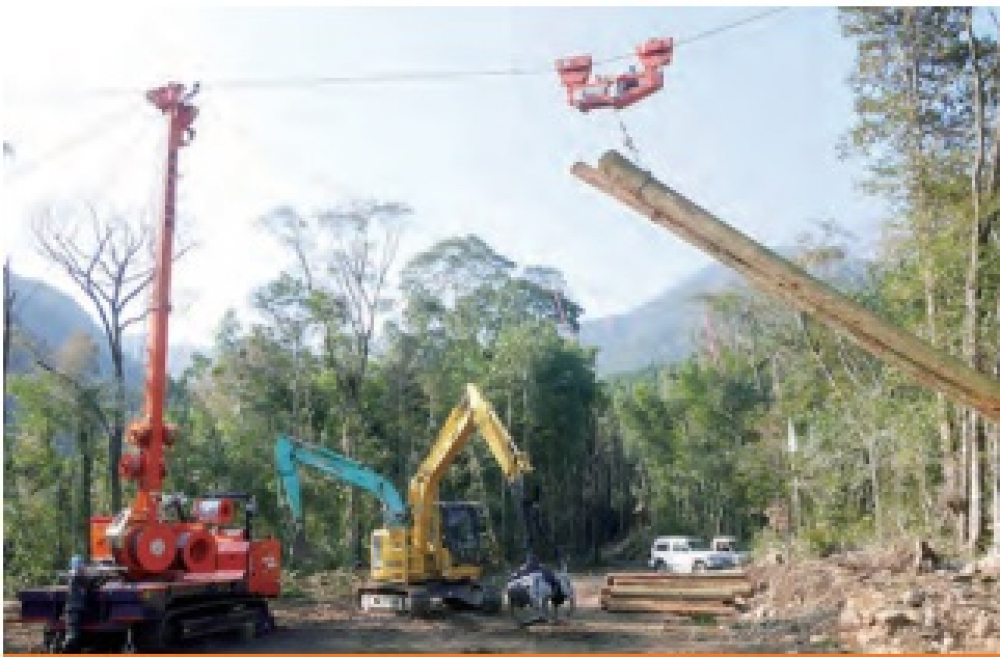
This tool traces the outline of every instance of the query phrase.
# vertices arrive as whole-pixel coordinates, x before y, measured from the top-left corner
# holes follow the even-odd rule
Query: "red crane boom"
[[[162,493],[166,469],[165,449],[173,444],[172,428],[165,423],[168,332],[179,150],[190,143],[198,110],[189,102],[198,89],[174,83],[149,91],[145,97],[168,118],[168,133],[162,214],[158,234],[151,287],[148,347],[143,414],[128,427],[126,439],[131,449],[118,460],[119,474],[139,484],[133,502],[114,517],[91,517],[90,564],[75,556],[65,584],[20,590],[21,622],[44,624],[44,642],[48,651],[82,652],[85,648],[105,651],[131,647],[142,652],[158,651],[186,638],[252,626],[256,635],[268,631],[274,624],[266,600],[280,594],[281,551],[278,539],[253,537],[251,525],[257,506],[253,495],[246,492],[222,492],[202,496],[190,505],[185,495]],[[234,527],[234,500],[244,501],[244,527]]]
[[[138,493],[131,507],[133,519],[157,520],[158,497],[166,471],[165,447],[172,445],[171,427],[164,422],[167,370],[168,321],[175,221],[178,150],[190,143],[193,133],[192,125],[198,113],[197,108],[187,102],[196,91],[186,92],[182,84],[173,83],[147,92],[147,99],[168,117],[167,152],[162,215],[156,252],[155,270],[151,285],[151,306],[149,310],[148,361],[144,393],[144,412],[142,418],[133,422],[127,433],[128,442],[138,447],[138,454],[124,454],[119,465],[122,476],[139,481]]]

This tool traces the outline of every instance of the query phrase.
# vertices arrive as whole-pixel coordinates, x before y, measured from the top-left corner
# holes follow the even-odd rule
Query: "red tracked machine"
[[[168,318],[174,228],[178,151],[191,142],[197,110],[190,102],[197,90],[174,83],[147,92],[147,99],[169,119],[164,199],[151,292],[149,339],[143,417],[132,423],[127,432],[128,451],[120,458],[120,475],[137,483],[137,493],[131,504],[114,517],[92,517],[90,524],[90,563],[74,556],[68,572],[60,573],[62,584],[19,591],[20,621],[43,624],[45,649],[52,652],[121,651],[158,652],[193,636],[239,629],[259,636],[274,627],[266,600],[280,594],[280,543],[274,538],[253,539],[251,532],[256,500],[244,493],[215,493],[190,501],[181,494],[163,494],[161,485],[166,474],[165,449],[174,443],[173,429],[164,422]],[[240,505],[245,515],[239,524],[236,517]]]

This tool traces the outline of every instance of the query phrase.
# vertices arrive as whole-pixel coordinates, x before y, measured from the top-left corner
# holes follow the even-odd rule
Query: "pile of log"
[[[689,574],[631,573],[609,574],[604,587],[600,591],[600,609],[612,612],[655,612],[685,615],[730,615],[738,612],[737,603],[751,596],[752,585],[746,574],[740,571],[728,571],[717,573]]]
[[[13,600],[15,601],[4,601],[4,623],[12,622],[16,622],[20,620],[20,616],[21,606],[19,601]]]

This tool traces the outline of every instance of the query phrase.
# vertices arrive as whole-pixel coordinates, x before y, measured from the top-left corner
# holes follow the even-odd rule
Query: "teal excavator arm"
[[[388,480],[365,466],[329,449],[308,443],[286,436],[280,436],[275,445],[275,459],[280,482],[297,528],[302,529],[303,518],[298,468],[299,464],[311,466],[327,475],[374,494],[381,501],[386,526],[404,526],[407,519],[407,509],[398,490]]]

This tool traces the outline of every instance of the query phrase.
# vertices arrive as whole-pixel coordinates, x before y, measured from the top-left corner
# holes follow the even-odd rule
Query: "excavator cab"
[[[481,567],[489,563],[495,552],[495,544],[488,525],[489,520],[481,503],[462,501],[460,502],[438,502],[438,508],[440,516],[442,545],[449,551],[453,567],[473,566]]]

